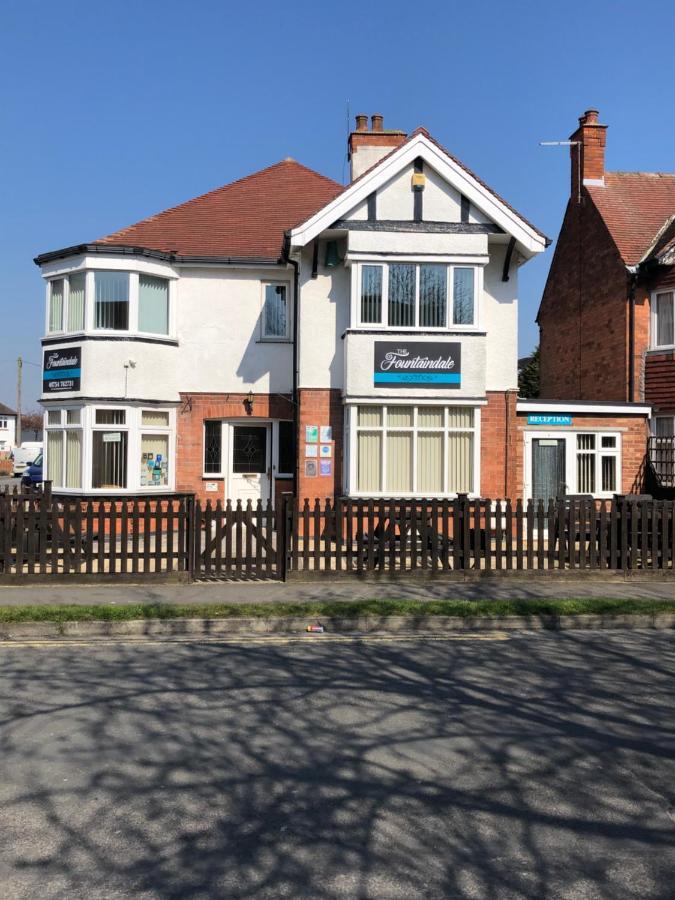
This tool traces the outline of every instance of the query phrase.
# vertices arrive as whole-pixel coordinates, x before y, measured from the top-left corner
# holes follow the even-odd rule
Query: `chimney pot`
[[[383,132],[383,116],[380,114],[373,114],[371,118],[373,132]]]
[[[368,130],[368,116],[364,114],[357,114],[355,118],[356,120],[356,132],[364,132]]]
[[[599,111],[595,109],[587,109],[584,113],[579,119],[580,125],[593,124],[597,124],[598,121]]]

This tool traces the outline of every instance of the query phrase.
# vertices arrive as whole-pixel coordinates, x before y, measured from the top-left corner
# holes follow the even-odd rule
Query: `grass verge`
[[[203,618],[213,619],[236,618],[305,617],[313,619],[354,618],[361,616],[456,616],[460,617],[481,616],[524,616],[602,614],[607,615],[675,613],[675,600],[652,600],[597,598],[567,598],[563,599],[460,600],[417,601],[411,600],[368,600],[345,602],[321,602],[249,604],[201,604],[181,605],[147,604],[111,605],[43,605],[0,606],[0,624],[35,621],[63,622],[78,621],[120,621],[148,619]]]

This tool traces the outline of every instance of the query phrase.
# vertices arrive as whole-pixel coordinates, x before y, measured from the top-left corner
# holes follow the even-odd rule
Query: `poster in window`
[[[318,473],[317,472],[317,460],[309,459],[305,461],[305,476],[310,477],[316,477]]]

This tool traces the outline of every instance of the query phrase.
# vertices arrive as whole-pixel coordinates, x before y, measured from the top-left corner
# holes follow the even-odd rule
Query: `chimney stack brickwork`
[[[407,136],[405,132],[397,130],[385,131],[382,114],[372,114],[371,119],[371,130],[368,129],[368,116],[364,114],[357,114],[355,130],[350,134],[348,143],[351,166],[351,181],[353,181],[374,165],[381,159],[404,142]]]
[[[570,136],[570,140],[579,142],[579,144],[571,147],[571,188],[572,198],[578,198],[580,189],[579,176],[582,182],[603,183],[605,170],[606,125],[599,124],[598,120],[599,112],[594,109],[588,109],[579,119],[579,126],[574,133]]]

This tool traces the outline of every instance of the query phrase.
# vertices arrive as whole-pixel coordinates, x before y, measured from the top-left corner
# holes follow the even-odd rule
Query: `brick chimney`
[[[353,181],[393,150],[404,142],[406,138],[406,132],[395,130],[385,130],[383,126],[383,117],[379,114],[373,114],[371,118],[371,130],[368,129],[368,116],[359,113],[356,117],[356,128],[349,136],[348,143],[350,166],[350,180]]]
[[[594,109],[588,109],[579,119],[579,127],[570,137],[570,141],[578,141],[579,144],[571,147],[571,185],[572,197],[576,199],[580,193],[579,177],[582,184],[604,184],[606,132],[607,126],[598,123],[598,111]]]

